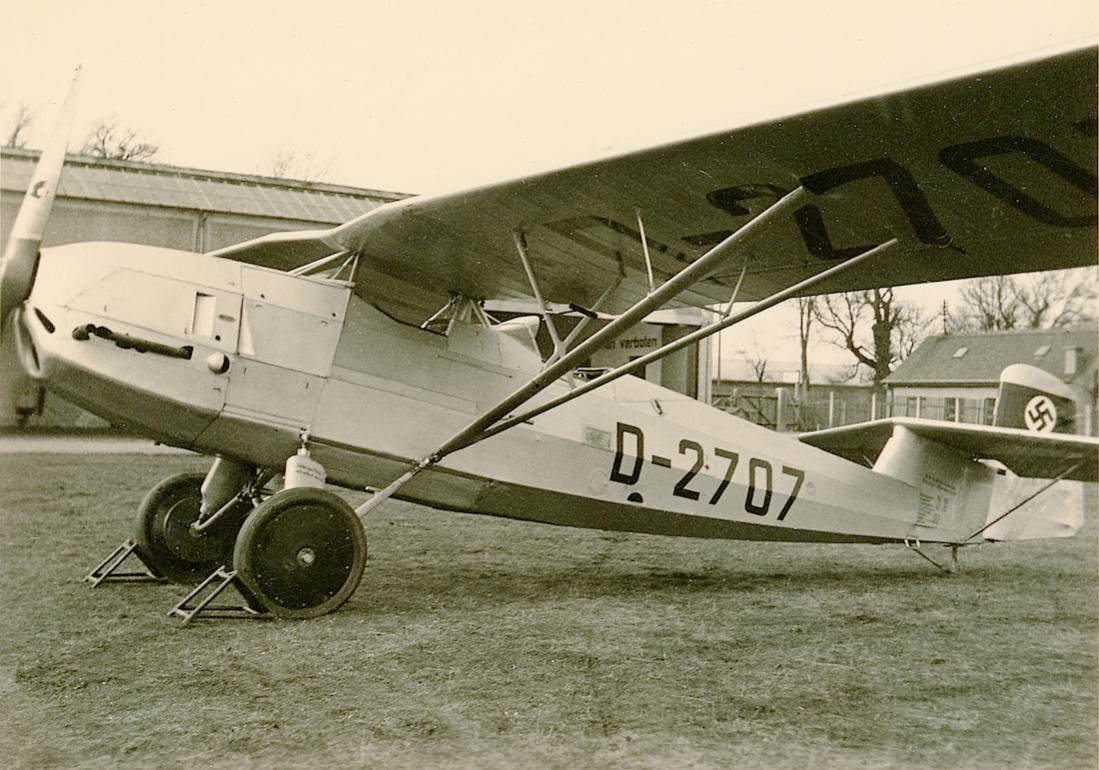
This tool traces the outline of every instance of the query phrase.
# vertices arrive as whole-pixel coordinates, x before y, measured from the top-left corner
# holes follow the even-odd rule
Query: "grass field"
[[[183,592],[173,585],[106,585],[94,590],[79,581],[86,570],[129,534],[132,511],[147,488],[169,473],[203,466],[190,457],[0,456],[0,590],[4,599],[0,659],[0,755],[8,767],[684,767],[997,768],[1097,766],[1097,549],[1094,511],[1083,534],[1071,540],[979,547],[963,553],[963,573],[946,577],[900,547],[786,545],[676,539],[573,530],[439,512],[391,501],[369,523],[370,562],[358,594],[339,613],[306,622],[212,621],[181,628],[164,614]]]

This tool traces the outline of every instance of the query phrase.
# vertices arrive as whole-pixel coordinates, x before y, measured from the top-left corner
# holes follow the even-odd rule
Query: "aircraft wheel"
[[[229,563],[238,529],[252,505],[242,502],[238,509],[227,513],[219,523],[202,534],[195,534],[189,526],[198,518],[202,500],[201,489],[205,473],[179,473],[161,481],[143,499],[137,514],[134,539],[137,553],[149,568],[159,576],[182,584],[206,577],[218,567]]]
[[[315,488],[295,488],[278,492],[257,507],[245,522],[236,540],[232,565],[242,585],[242,593],[257,606],[280,618],[311,618],[334,611],[348,599],[358,586],[366,563],[367,547],[365,531],[353,509],[335,494]]]

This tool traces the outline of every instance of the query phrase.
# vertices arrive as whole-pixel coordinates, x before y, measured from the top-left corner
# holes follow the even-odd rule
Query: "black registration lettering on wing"
[[[1068,216],[1037,200],[1009,182],[995,175],[984,166],[973,161],[980,158],[1018,153],[1043,166],[1070,185],[1094,198],[1099,198],[1099,186],[1096,175],[1076,164],[1043,142],[1028,137],[1010,136],[993,138],[946,147],[940,151],[938,157],[943,165],[1038,222],[1061,227],[1094,227],[1099,219],[1091,205],[1092,213],[1074,216]]]
[[[644,438],[642,430],[635,426],[619,422],[616,431],[616,449],[609,480],[628,485],[633,485],[639,481],[644,461]],[[633,468],[627,473],[623,471],[623,464],[627,454],[625,447],[627,436],[633,436],[633,446],[628,455],[633,458]]]
[[[581,246],[603,256],[610,261],[617,263],[621,261],[622,253],[620,247],[611,245],[624,238],[629,245],[636,244],[639,253],[641,249],[641,234],[637,229],[608,217],[592,216],[581,216],[544,223],[545,227]],[[693,261],[692,257],[654,238],[646,236],[645,241],[650,253],[666,255],[685,265],[689,265]],[[725,286],[724,282],[717,276],[710,276],[702,280],[708,284]],[[670,274],[654,267],[654,273],[663,280],[669,278]]]
[[[707,203],[732,216],[737,217],[748,216],[752,211],[741,202],[765,198],[765,207],[770,205],[791,191],[772,184],[745,184],[716,189],[706,194]],[[683,236],[683,240],[693,246],[710,247],[724,240],[732,234],[733,230],[720,230],[698,234]]]
[[[688,487],[689,483],[695,478],[704,465],[704,450],[700,444],[690,439],[682,439],[679,443],[679,454],[684,454],[688,451],[695,452],[695,462],[691,468],[676,484],[673,491],[674,495],[692,500],[700,499],[700,493]]]
[[[793,505],[801,489],[806,473],[802,470],[784,465],[782,468],[782,474],[793,477],[795,481],[793,487],[777,517],[777,521],[783,521]]]
[[[936,245],[947,245],[951,238],[937,218],[923,193],[909,171],[891,158],[882,158],[874,160],[818,171],[801,179],[802,185],[813,194],[821,195],[845,184],[864,179],[879,178],[885,181],[890,191],[909,221],[916,236],[921,242]],[[867,244],[836,249],[832,244],[820,209],[811,203],[797,209],[794,216],[809,252],[820,259],[831,260],[849,259],[877,244]]]
[[[976,186],[990,193],[1031,219],[1052,226],[1078,228],[1095,227],[1099,220],[1093,206],[1082,200],[1083,212],[1069,213],[1057,210],[1052,202],[1037,200],[1025,185],[1017,186],[980,163],[981,158],[1016,155],[1044,167],[1062,181],[1093,199],[1099,199],[1099,180],[1092,168],[1079,165],[1041,140],[1027,136],[996,136],[946,147],[937,152],[940,163]],[[893,158],[885,157],[817,171],[800,178],[800,182],[808,191],[820,195],[858,180],[881,179],[907,219],[916,238],[928,245],[949,246],[952,240],[911,172]],[[850,258],[876,245],[838,246],[833,243],[820,207],[807,203],[795,211],[794,218],[809,253],[822,260],[833,261]],[[749,217],[753,210],[744,202],[762,199],[765,206],[782,197],[788,189],[769,183],[747,183],[718,188],[706,193],[706,202],[735,218]],[[725,228],[681,237],[683,241],[695,247],[709,248],[732,235],[736,228]],[[1098,124],[1094,116],[1070,124],[1073,131],[1085,136],[1096,137]]]
[[[769,510],[773,493],[773,475],[771,463],[760,458],[749,458],[749,484],[745,502],[745,510],[750,513],[761,516],[765,516]],[[756,502],[757,492],[760,488],[759,479],[759,471],[763,472],[762,502]]]

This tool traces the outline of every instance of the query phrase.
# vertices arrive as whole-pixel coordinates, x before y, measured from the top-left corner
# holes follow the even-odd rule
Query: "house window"
[[[951,356],[955,359],[959,359],[966,355],[968,351],[968,347],[961,347]]]
[[[958,417],[958,399],[953,397],[948,397],[944,399],[943,406],[943,415],[942,419],[946,421],[957,421]]]
[[[918,397],[914,396],[908,396],[905,401],[905,416],[910,417],[919,417],[918,404]]]
[[[1050,351],[1050,345],[1046,345],[1042,345],[1035,350],[1034,355],[1035,358],[1040,358]]]
[[[927,397],[929,398],[922,398],[920,404],[920,416],[927,419],[938,420],[943,419],[943,414],[944,410],[943,403],[943,399]]]
[[[969,398],[960,400],[961,409],[958,421],[970,424],[981,424],[983,421],[983,404],[981,399]]]
[[[992,425],[994,419],[996,400],[994,397],[987,397],[983,399],[982,423],[986,425]]]

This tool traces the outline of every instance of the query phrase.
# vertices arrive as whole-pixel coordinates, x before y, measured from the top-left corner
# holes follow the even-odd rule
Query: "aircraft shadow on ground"
[[[835,591],[896,593],[910,587],[940,580],[968,581],[966,570],[950,576],[898,550],[896,565],[832,564],[823,567],[799,566],[762,571],[733,565],[692,570],[674,569],[654,565],[640,569],[631,565],[590,564],[549,569],[543,566],[536,572],[497,566],[485,568],[478,565],[449,562],[430,567],[393,563],[367,570],[358,595],[352,599],[347,609],[389,613],[436,611],[440,605],[472,608],[518,604],[543,605],[572,600],[665,599],[671,603],[681,602],[684,596],[742,602],[746,599],[771,600],[781,596],[793,603],[814,593]],[[983,565],[978,572],[981,579],[989,578],[989,567]]]

